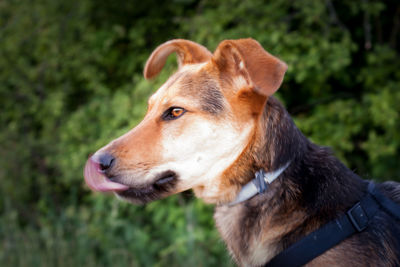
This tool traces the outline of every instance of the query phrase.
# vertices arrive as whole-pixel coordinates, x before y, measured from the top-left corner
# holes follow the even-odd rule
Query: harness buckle
[[[355,228],[356,228],[358,232],[360,232],[364,230],[368,225],[368,217],[363,208],[360,204],[360,202],[358,202],[349,210],[347,211],[347,215]]]

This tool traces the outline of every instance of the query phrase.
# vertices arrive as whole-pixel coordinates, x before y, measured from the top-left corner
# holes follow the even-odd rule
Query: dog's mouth
[[[177,174],[172,171],[165,171],[159,174],[154,180],[154,182],[144,186],[138,187],[134,187],[119,182],[117,177],[107,178],[100,169],[97,163],[89,159],[86,164],[84,172],[85,180],[87,184],[93,191],[104,192],[114,192],[119,196],[132,202],[139,203],[146,203],[161,198],[173,189],[178,179]]]
[[[132,188],[134,187],[129,187],[129,189],[122,191],[117,191],[116,194],[121,197],[130,201],[137,203],[145,203],[161,198],[166,195],[174,188],[177,181],[177,174],[172,171],[165,171],[157,176],[154,182],[144,187]]]

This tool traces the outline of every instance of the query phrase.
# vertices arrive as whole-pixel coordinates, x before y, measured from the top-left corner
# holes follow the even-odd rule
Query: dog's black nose
[[[112,155],[108,154],[103,154],[98,157],[99,165],[101,171],[106,171],[111,168],[115,160],[115,159]]]

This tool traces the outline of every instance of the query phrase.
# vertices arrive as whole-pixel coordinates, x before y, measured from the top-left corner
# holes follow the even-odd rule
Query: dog
[[[236,263],[241,266],[263,266],[293,244],[344,214],[367,193],[367,182],[359,177],[333,156],[329,149],[312,143],[297,128],[286,110],[273,95],[281,85],[287,68],[284,62],[265,51],[259,43],[252,39],[226,40],[220,43],[213,54],[203,46],[188,40],[176,39],[167,42],[156,48],[145,65],[144,76],[148,80],[159,74],[170,54],[176,52],[179,65],[178,69],[149,99],[147,113],[142,122],[130,131],[99,150],[87,161],[84,173],[86,182],[92,190],[104,192],[113,192],[120,198],[130,202],[142,204],[190,189],[205,202],[216,205],[214,217],[218,229]],[[366,229],[350,236],[309,261],[306,266],[400,266],[400,227],[399,220],[383,209],[379,209],[369,223]],[[239,199],[254,177],[259,170],[277,176],[261,192]],[[400,185],[394,181],[375,185],[379,191],[394,203],[400,204]]]

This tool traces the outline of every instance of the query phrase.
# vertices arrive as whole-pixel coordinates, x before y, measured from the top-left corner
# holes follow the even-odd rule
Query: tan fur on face
[[[213,56],[205,47],[186,40],[173,40],[158,47],[151,55],[146,65],[144,73],[146,78],[151,78],[158,74],[162,68],[168,55],[174,52],[178,54],[179,70],[150,98],[147,115],[140,125],[101,150],[100,153],[106,152],[113,154],[116,158],[114,173],[119,176],[119,181],[131,186],[145,186],[154,182],[158,174],[171,171],[177,174],[178,180],[173,189],[169,189],[170,194],[193,188],[196,195],[211,203],[218,203],[231,200],[245,180],[234,182],[229,176],[235,177],[246,170],[240,170],[236,168],[238,162],[245,162],[252,159],[245,155],[252,146],[257,129],[258,121],[268,94],[277,89],[283,77],[285,64],[267,53],[253,40],[245,40],[222,42]],[[180,107],[187,111],[180,119],[166,121],[160,117],[171,107]],[[257,53],[261,63],[266,64],[272,75],[267,77],[268,81],[263,81],[258,71],[264,68],[254,68],[252,53]],[[260,86],[266,86],[267,91],[261,90]]]
[[[179,174],[179,181],[171,193],[175,193],[194,188],[196,194],[207,202],[219,202],[223,196],[222,189],[227,183],[222,179],[218,179],[222,174],[239,156],[247,146],[252,132],[255,122],[247,108],[248,103],[247,98],[242,98],[230,94],[228,100],[220,88],[221,84],[215,81],[215,76],[209,72],[214,67],[210,64],[204,63],[184,66],[163,85],[149,100],[149,108],[145,118],[141,124],[130,132],[116,140],[103,149],[115,155],[118,159],[117,171],[126,173],[122,181],[126,184],[138,186],[150,183],[157,174],[171,170]],[[171,121],[162,121],[161,116],[169,107],[181,107],[188,111],[181,118]],[[212,88],[221,98],[218,103],[208,97]],[[233,117],[237,117],[237,121],[232,121]],[[242,108],[239,102],[243,102]]]

